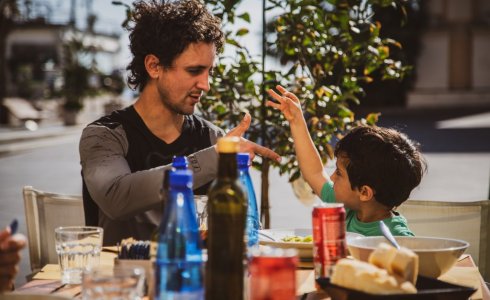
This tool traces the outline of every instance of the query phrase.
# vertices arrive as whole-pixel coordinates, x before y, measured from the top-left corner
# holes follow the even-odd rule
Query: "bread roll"
[[[398,250],[392,246],[382,242],[369,256],[368,262],[379,267],[387,270],[389,274],[394,275],[400,278],[396,278],[401,282],[408,281],[415,285],[418,274],[419,264],[418,256],[414,252],[409,249],[402,247]]]
[[[408,281],[415,285],[418,274],[419,266],[419,260],[418,256],[414,252],[409,249],[403,247],[396,251],[396,254],[391,264],[391,269],[390,273],[395,274],[401,277],[404,281]]]
[[[368,261],[369,263],[386,270],[390,273],[392,273],[391,270],[391,264],[396,254],[396,248],[393,247],[385,243],[382,243],[378,245],[378,246],[369,256]]]
[[[415,287],[409,282],[404,282],[401,284],[384,269],[381,269],[369,263],[348,259],[342,259],[337,262],[330,280],[332,284],[372,294],[395,294],[416,293],[417,291]]]

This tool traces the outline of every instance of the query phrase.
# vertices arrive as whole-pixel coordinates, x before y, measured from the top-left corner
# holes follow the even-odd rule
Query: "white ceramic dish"
[[[428,237],[420,237],[394,237],[400,246],[408,248],[415,252],[419,257],[419,274],[427,277],[436,278],[448,271],[457,261],[459,257],[463,254],[469,245],[466,241],[446,238]],[[384,237],[364,237],[349,241],[348,245],[349,251],[354,258],[364,261],[367,261],[370,253],[382,242],[388,243]]]
[[[273,247],[282,248],[293,248],[298,250],[298,256],[302,259],[312,259],[313,255],[313,242],[285,242],[281,240],[286,237],[297,236],[304,237],[312,234],[312,228],[300,228],[298,229],[277,229],[259,230],[259,244]],[[346,233],[347,244],[352,239],[364,236],[356,233],[348,232]]]

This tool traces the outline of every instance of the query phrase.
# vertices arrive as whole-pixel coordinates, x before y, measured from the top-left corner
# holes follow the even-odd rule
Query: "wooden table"
[[[56,265],[47,265],[42,273],[36,274],[33,280],[16,290],[15,293],[46,294],[51,294],[75,298],[79,298],[81,291],[80,285],[62,285],[59,279],[59,270]],[[445,274],[438,279],[461,285],[472,286],[479,289],[470,299],[476,299],[490,300],[490,292],[474,263],[472,259],[469,255],[463,255],[457,263]],[[303,270],[297,270],[297,298],[303,300],[327,300],[331,298],[325,292],[316,292],[313,269],[305,269]],[[103,252],[101,259],[101,264],[110,267],[113,265],[115,255]]]

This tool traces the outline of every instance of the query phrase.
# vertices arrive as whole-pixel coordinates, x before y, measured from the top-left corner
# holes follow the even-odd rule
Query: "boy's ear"
[[[144,65],[145,63],[145,68],[150,78],[154,79],[158,79],[159,75],[159,60],[156,56],[152,54],[149,54],[145,56]]]
[[[364,185],[359,188],[360,201],[368,201],[374,198],[375,192],[372,188],[366,185]]]

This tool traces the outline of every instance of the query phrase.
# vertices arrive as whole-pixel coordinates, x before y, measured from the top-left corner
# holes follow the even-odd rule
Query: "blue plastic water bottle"
[[[188,170],[176,170],[170,172],[169,183],[168,200],[160,226],[155,273],[156,277],[155,299],[162,300],[177,300],[181,299],[192,300],[200,300],[204,299],[203,272],[202,242],[199,234],[192,189],[192,172]]]
[[[187,157],[183,156],[174,156],[172,162],[172,167],[177,170],[186,170],[188,167],[188,162]]]
[[[258,242],[258,231],[260,226],[259,219],[257,204],[255,193],[252,181],[249,172],[249,159],[250,157],[248,153],[237,153],[237,161],[239,172],[239,177],[240,181],[244,187],[248,197],[248,205],[246,225],[246,232],[248,239],[247,245],[250,246],[256,245]]]

